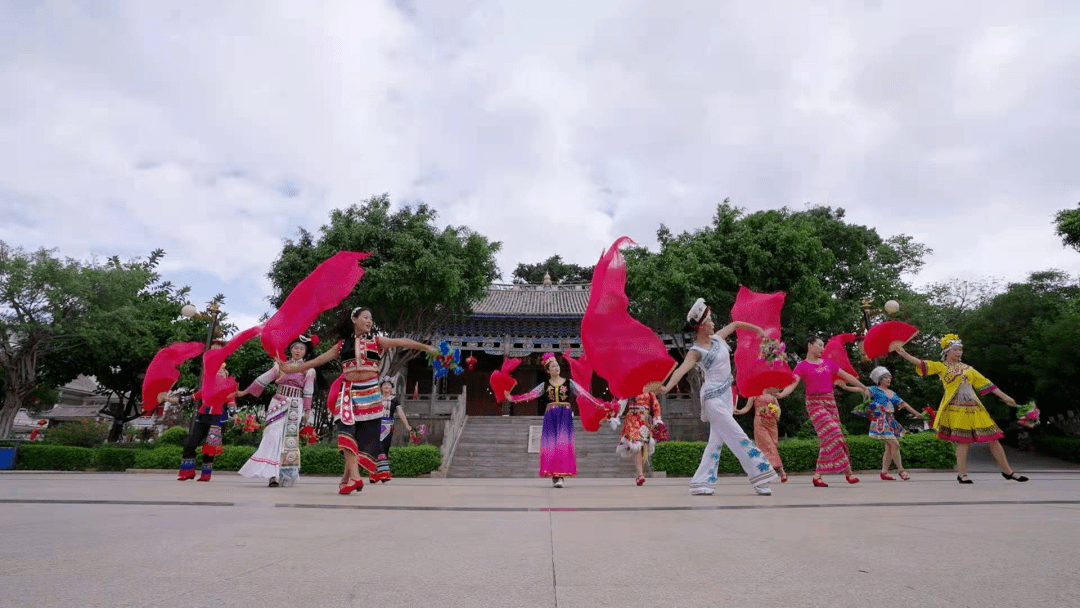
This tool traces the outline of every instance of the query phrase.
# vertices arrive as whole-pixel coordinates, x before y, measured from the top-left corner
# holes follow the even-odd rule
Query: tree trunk
[[[21,401],[15,392],[10,390],[5,394],[2,408],[0,411],[0,438],[4,438],[9,437],[12,429],[14,419],[21,405]]]

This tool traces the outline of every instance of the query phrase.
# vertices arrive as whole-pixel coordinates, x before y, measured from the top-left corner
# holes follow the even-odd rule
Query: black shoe
[[[1006,474],[1002,472],[1002,476],[1006,479],[1013,480],[1019,482],[1024,482],[1029,481],[1027,477],[1021,475],[1017,475],[1015,472],[1010,474]]]
[[[965,479],[966,476],[957,475],[957,479],[958,483],[965,484],[973,484],[973,481],[969,479]]]
[[[269,482],[268,487],[279,487],[279,484],[276,478],[271,478]]]

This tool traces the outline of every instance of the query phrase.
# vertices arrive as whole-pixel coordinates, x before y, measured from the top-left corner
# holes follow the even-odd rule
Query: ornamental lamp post
[[[207,334],[204,344],[204,351],[209,349],[215,337],[220,336],[220,329],[219,324],[221,312],[218,302],[215,300],[208,304],[206,312],[199,312],[194,305],[189,303],[183,306],[181,310],[181,315],[188,319],[195,319],[207,321],[209,322]],[[200,357],[200,370],[198,376],[198,386],[201,386],[205,371]],[[197,418],[197,409],[193,413],[189,427],[189,434],[193,430],[195,422]]]

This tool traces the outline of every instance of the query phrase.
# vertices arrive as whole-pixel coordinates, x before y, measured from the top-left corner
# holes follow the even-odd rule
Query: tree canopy
[[[560,255],[556,254],[551,256],[542,262],[531,264],[519,263],[512,274],[513,283],[542,284],[546,272],[548,274],[553,284],[586,283],[591,282],[594,266],[582,266],[575,264],[563,262]]]

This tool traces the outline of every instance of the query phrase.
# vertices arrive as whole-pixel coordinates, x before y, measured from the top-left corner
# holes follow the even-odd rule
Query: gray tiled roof
[[[473,315],[508,316],[583,316],[587,307],[590,284],[562,285],[544,287],[539,285],[497,285],[489,288],[488,295],[473,307]]]

